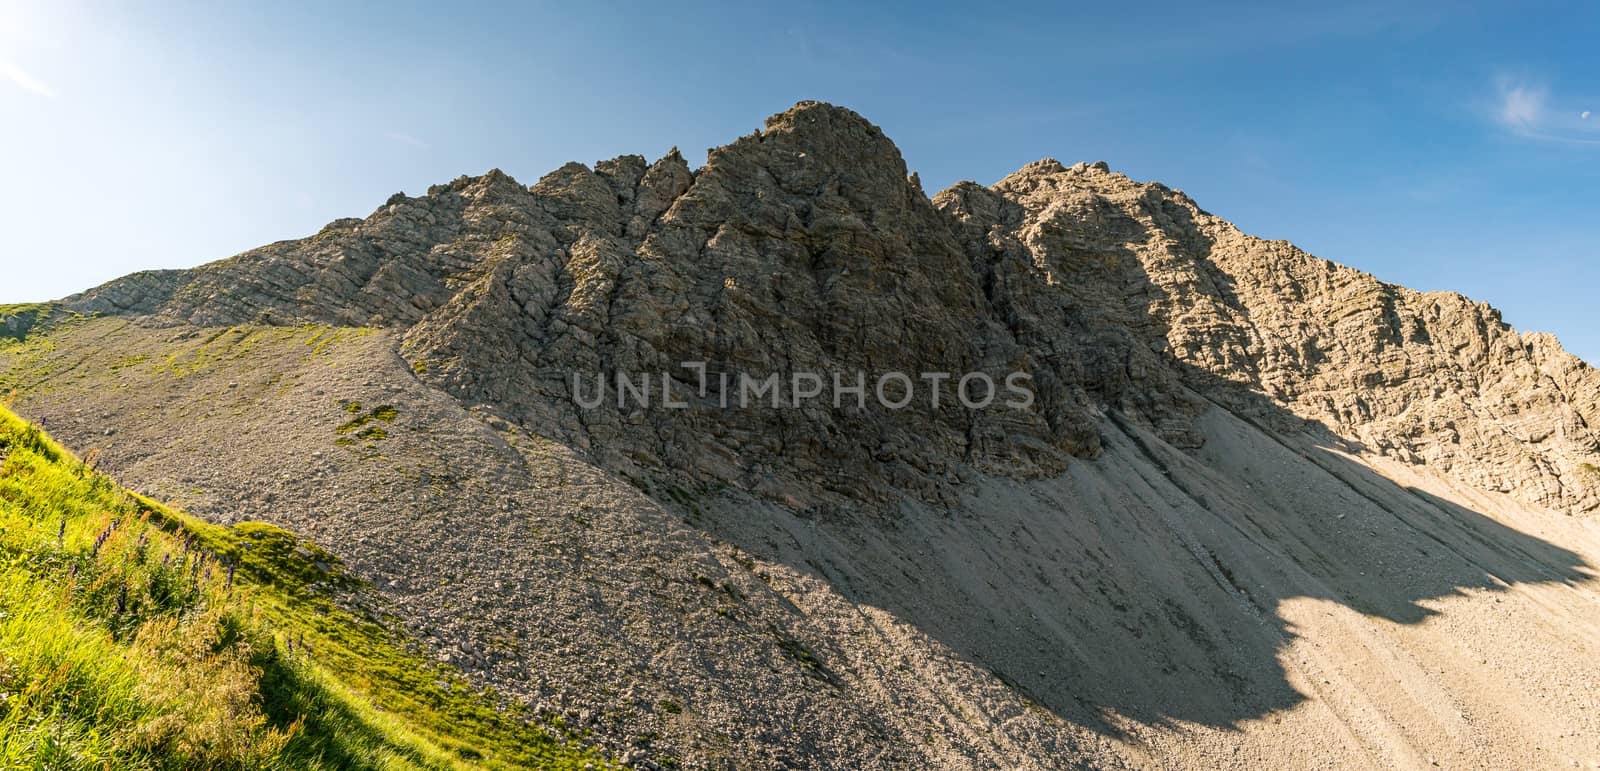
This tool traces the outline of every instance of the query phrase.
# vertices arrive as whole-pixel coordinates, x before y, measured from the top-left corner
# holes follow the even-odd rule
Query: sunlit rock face
[[[498,171],[434,187],[417,199],[397,195],[366,219],[339,219],[311,238],[281,242],[194,270],[138,274],[66,300],[68,307],[209,325],[322,323],[402,329],[406,356],[428,380],[467,400],[497,405],[518,422],[573,443],[630,477],[664,470],[676,485],[731,486],[781,495],[804,508],[911,497],[950,503],[963,475],[975,470],[1025,477],[1051,475],[1100,451],[1097,421],[1110,409],[1186,449],[1204,443],[1192,420],[1211,402],[1244,412],[1281,430],[1299,430],[1294,414],[1380,453],[1438,468],[1483,489],[1507,492],[1530,504],[1580,513],[1600,508],[1595,426],[1600,419],[1600,376],[1546,336],[1517,334],[1490,308],[1450,293],[1417,293],[1301,252],[1286,242],[1253,239],[1162,184],[1134,182],[1104,165],[1036,161],[990,187],[962,182],[928,200],[891,141],[858,114],[823,103],[803,103],[768,120],[763,130],[712,151],[696,171],[676,151],[650,164],[638,156],[564,166],[527,188]],[[792,384],[795,373],[817,373],[829,384],[822,398],[782,409],[723,410],[740,375]],[[972,410],[952,398],[954,384],[920,379],[921,373],[1027,375],[1032,404]],[[574,403],[574,376],[615,383],[650,378],[654,410],[610,399],[594,410]],[[870,397],[879,376],[909,374],[924,391],[900,411],[832,389],[865,378]]]

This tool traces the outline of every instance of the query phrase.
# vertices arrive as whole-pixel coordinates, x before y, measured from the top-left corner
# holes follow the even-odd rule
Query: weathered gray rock
[[[1250,238],[1163,185],[1133,182],[1104,165],[1033,163],[990,188],[962,182],[928,201],[883,132],[848,109],[804,102],[770,119],[762,131],[710,152],[706,165],[693,173],[676,151],[650,165],[638,155],[563,167],[526,189],[498,170],[433,188],[421,199],[397,195],[366,220],[339,220],[311,238],[282,242],[191,271],[138,274],[64,301],[76,310],[154,315],[201,325],[316,322],[406,329],[405,354],[426,378],[470,402],[496,404],[521,424],[587,450],[608,467],[635,478],[658,477],[680,487],[728,486],[771,494],[803,509],[888,501],[900,494],[948,502],[961,469],[984,469],[1021,477],[1048,475],[1099,451],[1098,415],[1113,409],[1177,446],[1200,446],[1192,421],[1210,401],[1244,411],[1282,431],[1302,429],[1279,406],[1377,451],[1444,469],[1484,489],[1508,491],[1529,503],[1576,512],[1600,509],[1600,493],[1585,470],[1596,462],[1597,374],[1547,339],[1518,335],[1490,309],[1449,293],[1414,293],[1277,243]],[[966,410],[949,398],[937,409],[922,398],[903,411],[816,401],[801,409],[721,410],[717,391],[698,399],[699,374],[680,364],[705,361],[711,377],[830,375],[939,372],[1029,373],[1037,399],[1029,409]],[[615,379],[637,377],[672,378],[688,409],[580,408],[573,398],[573,377]]]
[[[1447,472],[1482,489],[1506,492],[1527,503],[1572,512],[1600,510],[1600,492],[1588,471],[1600,447],[1594,420],[1599,372],[1563,351],[1549,335],[1523,335],[1507,327],[1494,309],[1450,292],[1420,293],[1379,281],[1368,274],[1307,255],[1286,242],[1256,239],[1202,210],[1184,195],[1157,184],[1135,182],[1098,166],[1064,167],[1048,160],[1029,166],[999,182],[992,192],[1024,211],[1001,226],[1000,203],[969,204],[982,194],[962,185],[938,196],[940,207],[970,222],[986,223],[1020,242],[1013,246],[1050,273],[1078,305],[1121,314],[1116,324],[1137,334],[1143,347],[1173,361],[1180,380],[1206,397],[1283,429],[1280,406],[1377,452]]]

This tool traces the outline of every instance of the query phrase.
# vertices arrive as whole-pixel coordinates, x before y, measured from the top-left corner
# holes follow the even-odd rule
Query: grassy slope
[[[608,765],[562,732],[558,718],[547,722],[474,691],[458,675],[429,663],[379,626],[340,608],[330,595],[355,586],[331,555],[273,526],[247,522],[228,529],[204,523],[123,490],[9,411],[0,406],[0,767],[233,768],[576,768]]]

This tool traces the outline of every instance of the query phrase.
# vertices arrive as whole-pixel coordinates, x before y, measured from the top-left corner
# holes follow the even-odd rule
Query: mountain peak
[[[848,108],[808,100],[768,119],[764,130],[710,151],[706,165],[692,172],[676,149],[651,164],[638,154],[560,167],[528,189],[495,169],[299,240],[276,243],[190,272],[134,276],[68,299],[68,307],[210,325],[320,323],[404,329],[411,358],[429,361],[430,380],[476,403],[514,402],[521,414],[633,473],[672,457],[673,474],[724,484],[748,484],[748,469],[708,459],[742,456],[799,501],[820,486],[788,456],[725,443],[763,428],[707,428],[749,416],[720,414],[680,426],[666,415],[661,434],[701,448],[686,455],[635,437],[626,441],[570,412],[565,384],[533,383],[535,373],[571,370],[581,362],[656,371],[707,358],[770,372],[870,368],[1020,368],[1043,384],[1040,403],[1027,413],[972,419],[937,413],[866,417],[841,413],[790,437],[820,447],[844,434],[874,438],[862,445],[827,450],[830,494],[881,499],[896,490],[935,500],[953,490],[935,470],[952,462],[1025,475],[1058,471],[1068,459],[1099,453],[1097,417],[1112,409],[1179,448],[1204,444],[1196,419],[1207,399],[1288,427],[1317,424],[1402,458],[1468,467],[1490,489],[1513,489],[1530,503],[1578,512],[1600,509],[1600,486],[1578,470],[1591,465],[1600,417],[1600,380],[1589,370],[1562,366],[1568,380],[1542,392],[1524,376],[1555,357],[1556,344],[1525,345],[1488,307],[1403,290],[1279,243],[1252,238],[1162,184],[1133,181],[1101,162],[1066,165],[1050,157],[1034,161],[989,188],[962,182],[929,201],[883,130]],[[1463,382],[1480,386],[1457,396],[1480,413],[1547,414],[1561,445],[1527,446],[1502,434],[1409,428],[1404,404]],[[886,445],[917,470],[888,477],[873,460]],[[1583,425],[1559,426],[1563,409],[1582,416]],[[1443,414],[1430,425],[1453,426],[1468,418]],[[1526,451],[1545,460],[1518,465]]]
[[[769,153],[787,154],[792,158],[830,164],[863,167],[863,171],[878,169],[904,179],[907,175],[904,162],[898,148],[881,129],[853,110],[819,101],[802,101],[790,109],[767,118],[763,130],[753,137],[746,137],[730,147],[751,142],[766,146]]]
[[[859,126],[882,134],[879,129],[863,116],[848,108],[817,100],[801,100],[788,110],[769,116],[764,123],[764,130],[768,131],[779,130],[799,124],[814,124],[821,123],[833,126]]]

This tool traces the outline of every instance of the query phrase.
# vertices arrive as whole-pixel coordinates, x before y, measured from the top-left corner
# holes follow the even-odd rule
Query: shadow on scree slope
[[[1080,463],[1058,480],[986,483],[958,513],[917,510],[887,526],[880,517],[808,520],[777,508],[768,512],[766,530],[713,517],[699,522],[707,534],[826,581],[850,601],[883,609],[1066,720],[1115,735],[1108,712],[1151,725],[1180,721],[1228,727],[1294,706],[1307,698],[1291,685],[1278,655],[1293,633],[1277,608],[1295,598],[1323,599],[1390,622],[1415,625],[1435,613],[1422,603],[1476,589],[1499,591],[1518,583],[1576,584],[1594,578],[1580,556],[1418,489],[1403,487],[1346,458],[1334,443],[1308,434],[1279,438],[1220,413],[1212,420],[1239,435],[1228,447],[1191,456],[1113,416],[1103,458]],[[1250,453],[1219,459],[1243,443]],[[828,667],[828,650],[816,653]]]

